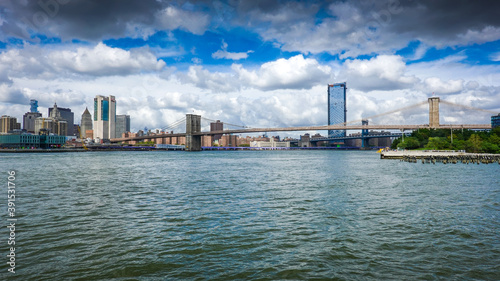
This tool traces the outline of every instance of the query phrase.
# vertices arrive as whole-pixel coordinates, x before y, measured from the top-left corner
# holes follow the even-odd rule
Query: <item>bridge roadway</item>
[[[309,131],[332,130],[407,130],[428,129],[430,128],[428,124],[422,125],[353,125],[345,126],[337,125],[315,126],[290,127],[278,128],[250,128],[244,129],[224,130],[204,132],[193,132],[192,135],[195,136],[209,135],[228,134],[258,133],[265,132],[274,132],[297,131]],[[111,139],[110,142],[134,141],[138,141],[146,139],[152,139],[170,137],[186,136],[186,133],[180,133],[176,134],[167,134],[147,135],[138,137],[118,138]],[[440,124],[438,129],[491,129],[491,124],[463,124],[459,125],[447,124]]]

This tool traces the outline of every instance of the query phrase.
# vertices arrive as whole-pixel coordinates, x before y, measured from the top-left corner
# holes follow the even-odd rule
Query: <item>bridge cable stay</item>
[[[387,112],[374,115],[360,119],[346,122],[337,124],[333,124],[336,125],[340,125],[340,126],[349,124],[361,122],[362,120],[371,119],[383,116],[401,111],[403,111],[418,107],[428,103],[429,102],[425,101],[419,103],[408,106],[401,108],[393,110]]]
[[[471,110],[484,112],[486,113],[493,114],[497,114],[497,112],[489,110],[478,108],[473,107],[469,106],[463,105],[458,104],[443,100],[440,100],[440,103],[442,103],[456,107],[458,107]]]
[[[163,127],[162,128],[163,131],[172,131],[177,128],[181,125],[186,121],[186,118],[184,117],[174,122]]]
[[[225,122],[220,122],[222,123],[229,126],[243,128],[251,128],[247,126],[237,125]],[[221,121],[219,120],[215,120],[203,117],[200,118],[206,121],[213,122]]]

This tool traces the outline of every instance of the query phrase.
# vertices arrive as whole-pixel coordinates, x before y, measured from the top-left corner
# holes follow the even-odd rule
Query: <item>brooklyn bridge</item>
[[[379,114],[369,117],[374,118],[418,107],[428,103],[429,107],[429,124],[399,124],[395,125],[389,124],[369,125],[365,120],[355,120],[343,123],[331,125],[313,126],[285,127],[253,128],[242,126],[237,129],[233,129],[202,131],[202,119],[214,121],[195,114],[186,114],[186,117],[176,122],[176,126],[185,122],[186,130],[182,133],[169,133],[117,138],[109,140],[113,143],[135,141],[141,141],[157,139],[163,139],[162,143],[174,143],[171,139],[185,138],[185,149],[188,151],[198,151],[202,149],[202,136],[208,136],[230,134],[260,133],[271,132],[307,131],[336,130],[361,130],[363,135],[367,134],[369,130],[398,130],[402,132],[411,130],[426,129],[471,129],[484,130],[491,129],[491,124],[440,124],[439,119],[439,106],[440,102],[446,104],[471,110],[484,112],[492,114],[496,114],[495,112],[483,109],[460,105],[454,103],[443,101],[438,97],[431,97],[426,101],[402,108]],[[338,140],[344,138],[325,138],[325,140]]]

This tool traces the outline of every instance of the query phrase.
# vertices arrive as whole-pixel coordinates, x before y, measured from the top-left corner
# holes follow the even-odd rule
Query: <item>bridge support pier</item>
[[[430,97],[432,98],[428,98],[429,108],[429,127],[434,129],[439,128],[439,106],[440,98],[438,97]]]
[[[192,134],[197,133],[201,132],[201,116],[199,115],[190,114],[186,114],[186,139],[185,150],[188,151],[201,151],[201,135],[194,135]]]

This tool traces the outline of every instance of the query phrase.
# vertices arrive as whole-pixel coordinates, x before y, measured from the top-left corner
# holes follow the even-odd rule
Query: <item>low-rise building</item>
[[[60,147],[64,145],[66,141],[66,136],[50,135],[40,135],[26,134],[16,134],[0,135],[0,148],[20,148],[24,149],[39,148],[43,148]]]
[[[285,148],[290,147],[290,142],[286,141],[279,141],[277,140],[273,137],[271,137],[269,141],[252,141],[250,144],[251,147],[262,148]]]

